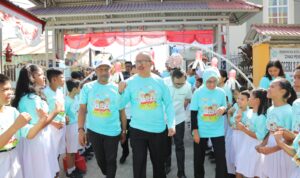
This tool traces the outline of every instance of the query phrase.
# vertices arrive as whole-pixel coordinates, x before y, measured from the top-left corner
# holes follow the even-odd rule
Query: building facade
[[[235,26],[229,26],[229,49],[228,51],[230,55],[229,56],[233,57],[237,55],[239,51],[238,52],[238,47],[243,45],[243,41],[252,24],[260,24],[264,23],[275,24],[300,24],[300,11],[297,9],[300,9],[300,0],[247,0],[251,3],[263,5],[263,11],[258,13],[250,19],[245,23],[241,25]]]

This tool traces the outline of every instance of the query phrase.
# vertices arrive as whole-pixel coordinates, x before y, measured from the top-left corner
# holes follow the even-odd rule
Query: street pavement
[[[185,140],[185,154],[186,158],[185,163],[185,169],[187,178],[192,178],[194,177],[193,170],[193,145],[192,138],[190,134],[190,127],[189,129],[187,125],[186,127]],[[120,159],[122,153],[122,149],[120,145],[119,146],[118,155],[117,162],[118,160],[116,178],[132,178],[133,176],[132,163],[132,154],[130,153],[125,163],[123,164],[119,164],[119,157]],[[105,178],[103,174],[101,172],[96,162],[95,158],[93,158],[93,159],[87,162],[87,172],[84,176],[84,178]],[[215,164],[211,164],[210,159],[209,161],[208,156],[206,156],[205,165],[205,178],[214,178],[215,176]],[[171,171],[167,176],[167,178],[177,178],[177,168],[175,150],[175,145],[173,145],[172,148],[172,162]],[[151,161],[150,160],[149,153],[148,151],[147,172],[147,178],[151,178],[153,177]],[[65,178],[65,173],[61,172],[61,178]]]

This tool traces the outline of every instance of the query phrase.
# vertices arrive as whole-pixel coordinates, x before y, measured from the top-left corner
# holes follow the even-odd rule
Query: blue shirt
[[[161,75],[162,78],[170,77],[170,72],[166,70],[162,72]]]
[[[194,111],[198,111],[197,120],[198,118],[198,129],[200,137],[203,138],[215,137],[224,136],[224,118],[216,115],[216,110],[220,107],[225,107],[225,109],[227,105],[226,102],[226,95],[223,89],[217,87],[213,90],[209,90],[206,86],[201,87],[195,91],[191,101],[190,110]]]
[[[285,104],[285,105],[277,107],[276,108],[273,104],[267,111],[267,119],[266,123],[267,127],[268,130],[273,131],[279,127],[284,128],[288,130],[291,130],[292,126],[292,108],[289,104]]]
[[[55,91],[53,91],[49,86],[44,89],[44,93],[46,97],[47,103],[49,107],[49,112],[53,112],[55,108],[56,102],[58,102],[64,105],[64,97],[65,97],[63,93],[63,88],[59,88]],[[60,112],[54,119],[54,121],[61,122],[65,122],[65,112]]]
[[[250,131],[254,132],[258,140],[262,141],[264,139],[268,132],[268,130],[266,126],[266,116],[263,114],[258,115],[257,113],[253,113],[253,110],[251,113],[251,117],[247,118],[246,122],[246,126],[250,129]]]
[[[18,110],[21,112],[26,112],[30,114],[31,115],[31,119],[29,123],[33,125],[37,124],[39,120],[39,115],[38,117],[37,109],[43,109],[47,114],[49,111],[48,106],[46,102],[47,101],[42,100],[41,97],[35,94],[28,94],[22,97],[21,98],[18,106]]]
[[[74,98],[74,99],[69,96],[66,96],[65,103],[65,112],[66,114],[69,118],[69,124],[72,124],[77,123],[78,118],[79,104],[79,100],[77,94]]]
[[[127,86],[122,96],[122,103],[121,105],[123,109],[129,101],[131,105],[132,117],[130,124],[131,127],[142,130],[143,131],[155,133],[159,133],[163,132],[166,128],[166,123],[168,126],[168,128],[175,128],[174,110],[170,93],[168,88],[165,84],[162,78],[154,74],[151,74],[151,77],[145,78],[135,75],[127,80]],[[167,124],[164,118],[164,113],[166,113],[167,119]]]
[[[120,108],[120,96],[118,92],[118,87],[111,83],[105,85],[101,84],[97,81],[93,81],[84,85],[80,93],[80,104],[84,104],[87,105],[87,112],[86,116],[87,122],[86,124],[87,128],[97,133],[109,136],[116,136],[120,134],[121,130],[120,116],[119,112]]]
[[[260,80],[259,87],[260,88],[267,89],[269,88],[271,83],[274,79],[274,77],[272,77],[272,80],[269,80],[269,78],[265,76]],[[290,76],[286,74],[285,77],[291,84],[292,80]]]
[[[251,117],[252,113],[252,111],[247,107],[248,108],[244,111],[242,113],[241,123],[245,125],[247,125],[247,120]],[[231,124],[233,128],[236,128],[236,120],[235,118],[239,111],[239,109],[238,105],[235,105],[235,111],[233,115],[230,119],[230,126]]]
[[[293,102],[292,110],[293,118],[292,127],[292,131],[296,132],[300,132],[300,99],[298,99]]]
[[[189,82],[192,87],[194,87],[196,84],[196,80],[195,75],[191,76],[188,76],[187,79],[188,83]]]

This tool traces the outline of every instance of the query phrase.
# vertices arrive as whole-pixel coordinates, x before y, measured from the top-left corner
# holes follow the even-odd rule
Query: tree
[[[240,49],[239,53],[238,53],[240,57],[241,61],[239,62],[238,67],[244,72],[247,77],[252,78],[253,65],[252,60],[253,62],[252,47],[252,46],[248,44],[244,45],[237,48]],[[241,85],[246,86],[247,86],[246,81],[239,75],[238,74],[237,79]]]
[[[238,47],[239,50],[240,48],[239,55],[240,57],[241,55],[241,60],[238,65],[239,65],[240,69],[248,76],[250,76],[252,75],[253,67],[252,58],[253,60],[252,53],[252,46],[248,44],[246,44],[246,45]]]

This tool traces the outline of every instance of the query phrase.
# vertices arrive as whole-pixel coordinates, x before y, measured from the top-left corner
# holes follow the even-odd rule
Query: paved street
[[[193,176],[193,147],[191,137],[189,133],[190,133],[190,129],[186,128],[185,142],[186,154],[186,175],[188,178],[192,178]],[[132,154],[130,154],[126,161],[123,165],[118,164],[117,173],[116,178],[132,178],[133,176],[132,165]],[[87,178],[104,178],[104,177],[101,172],[97,165],[95,158],[92,159],[92,160],[87,163],[88,169],[88,171],[84,177]],[[172,164],[171,171],[167,176],[167,178],[176,178],[177,174],[177,169],[175,151],[174,146],[173,144],[172,157]],[[214,178],[214,171],[215,165],[211,164],[207,157],[205,158],[207,158],[205,162],[206,178]],[[150,159],[148,153],[147,170],[147,178],[151,178],[153,174],[152,173],[152,167]],[[121,155],[122,148],[119,145],[118,160],[118,162]],[[63,173],[61,177],[65,177]]]

